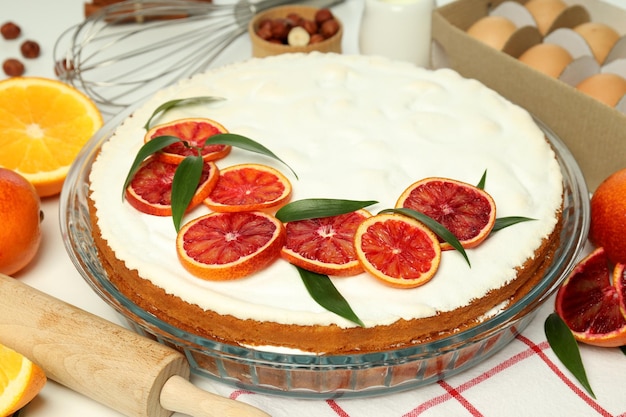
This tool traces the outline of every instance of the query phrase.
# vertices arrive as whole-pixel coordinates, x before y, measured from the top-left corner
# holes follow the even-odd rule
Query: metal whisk
[[[288,3],[299,3],[292,0],[265,0],[255,3],[244,0],[231,4],[218,4],[181,0],[127,0],[101,9],[81,23],[65,31],[57,41],[54,48],[55,70],[59,78],[82,90],[96,102],[103,113],[114,114],[165,86],[195,73],[205,70],[234,40],[247,31],[247,26],[254,15],[262,10]],[[345,0],[311,0],[299,2],[327,8]]]

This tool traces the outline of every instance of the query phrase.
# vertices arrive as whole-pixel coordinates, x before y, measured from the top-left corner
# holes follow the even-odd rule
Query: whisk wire
[[[59,78],[81,89],[94,100],[104,114],[113,114],[176,81],[204,70],[238,38],[246,32],[248,24],[256,12],[282,4],[298,2],[293,0],[263,0],[253,4],[246,0],[240,0],[235,4],[220,4],[183,0],[126,0],[104,8],[81,23],[65,31],[57,41],[54,48],[55,66]],[[339,3],[345,0],[307,0],[323,4],[318,7]]]

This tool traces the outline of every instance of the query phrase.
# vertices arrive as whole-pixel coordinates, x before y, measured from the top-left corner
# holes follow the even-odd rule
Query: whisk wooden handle
[[[200,417],[227,416],[269,416],[263,412],[246,404],[220,397],[197,388],[188,381],[190,371],[188,363],[181,353],[52,297],[0,273],[0,343],[22,353],[43,368],[49,378],[120,412],[130,417],[166,417],[177,411]]]

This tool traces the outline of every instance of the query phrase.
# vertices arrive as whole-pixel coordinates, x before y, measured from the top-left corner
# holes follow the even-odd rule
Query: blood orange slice
[[[400,288],[413,288],[424,284],[432,279],[438,268],[441,258],[441,249],[436,235],[422,223],[410,217],[395,213],[376,215],[366,219],[358,226],[355,235],[355,247],[357,256],[366,271],[387,284]]]
[[[362,272],[363,268],[355,253],[354,240],[356,230],[360,222],[372,216],[367,210],[359,210],[353,212],[334,216],[289,222],[285,224],[286,234],[286,242],[281,251],[281,256],[289,262],[304,269],[320,274],[336,276],[350,276]]]
[[[230,153],[231,149],[230,145],[213,144],[205,145],[204,143],[206,139],[216,134],[227,133],[226,128],[220,124],[210,119],[202,118],[189,118],[176,120],[165,124],[158,125],[150,129],[146,134],[143,142],[147,142],[152,139],[159,136],[174,136],[179,138],[183,141],[187,142],[187,145],[181,142],[175,143],[168,146],[161,150],[158,154],[161,159],[171,163],[179,163],[187,156],[197,156],[197,148],[201,149],[201,155],[205,161],[213,161],[224,157]]]
[[[624,264],[618,264],[612,269],[604,248],[598,248],[579,263],[558,290],[555,302],[556,311],[571,330],[576,340],[593,345],[607,347],[613,347],[626,345],[626,319],[623,312]]]
[[[164,161],[155,156],[151,156],[143,162],[131,181],[125,192],[126,199],[136,209],[147,214],[162,216],[172,216],[171,196],[173,179],[178,165]],[[189,205],[187,211],[199,205],[209,194],[217,182],[220,173],[214,162],[205,162],[199,184]]]
[[[410,208],[426,215],[437,221],[452,233],[465,249],[475,247],[487,238],[495,224],[496,214],[496,207],[493,198],[485,191],[470,184],[451,179],[433,177],[421,180],[408,187],[401,195],[397,202],[396,207]],[[450,244],[439,238],[442,250],[454,249]]]
[[[184,267],[191,273],[200,278],[208,280],[229,280],[244,277],[262,269],[279,257],[281,248],[285,241],[285,232],[282,223],[273,216],[262,212],[236,212],[234,213],[212,213],[195,219],[184,225],[177,235],[176,246],[179,259]]]
[[[292,188],[290,181],[277,170],[268,166],[257,164],[241,164],[222,169],[216,185],[204,202],[210,209],[220,212],[253,211],[279,207],[287,202],[291,196]]]

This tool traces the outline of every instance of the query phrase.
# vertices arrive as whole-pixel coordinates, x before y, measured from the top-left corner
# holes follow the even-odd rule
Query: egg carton
[[[626,37],[608,24],[594,21],[586,7],[580,4],[565,4],[561,0],[549,1],[529,0],[525,2],[506,0],[489,11],[488,15],[480,19],[468,29],[468,34],[497,48],[499,41],[502,45],[499,49],[535,69],[560,80],[575,88],[626,114]]]

